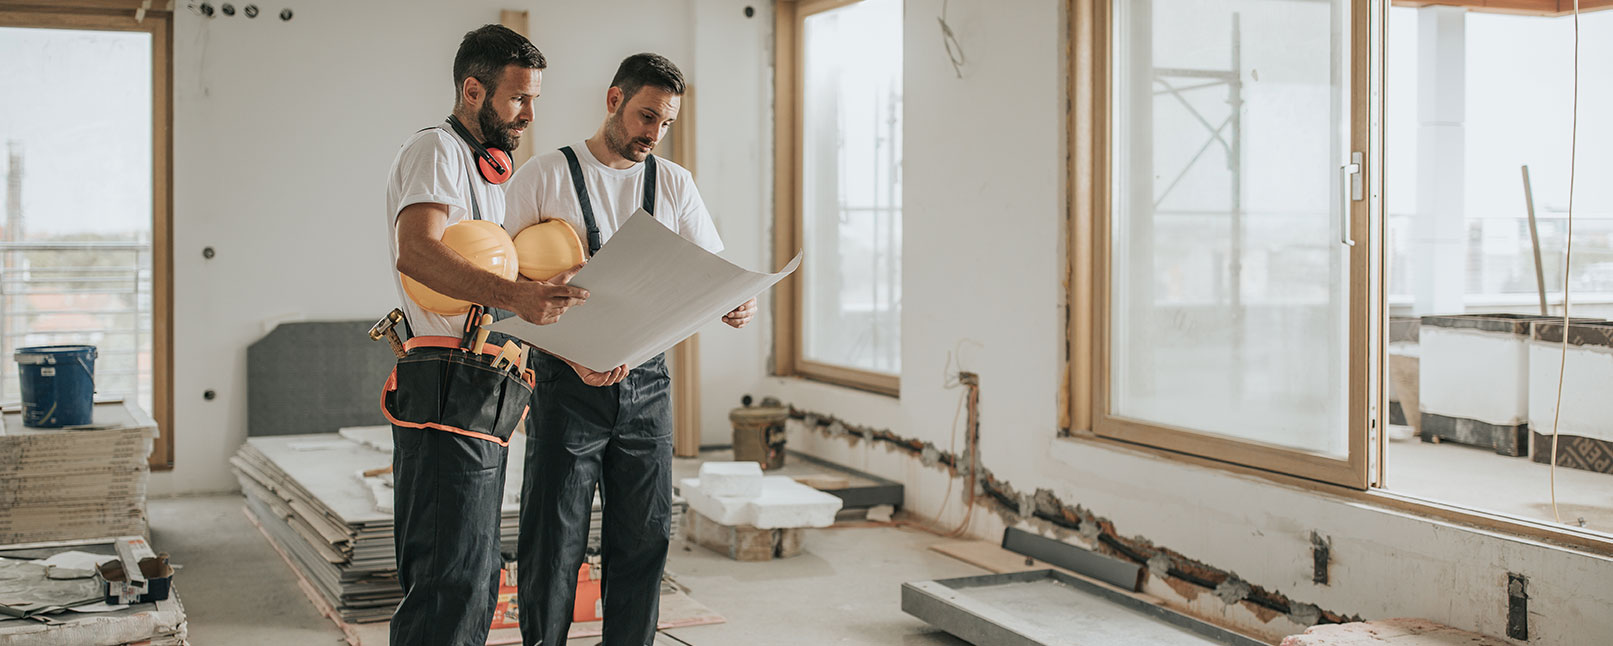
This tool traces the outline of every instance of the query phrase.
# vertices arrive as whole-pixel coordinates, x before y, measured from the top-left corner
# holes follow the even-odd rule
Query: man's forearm
[[[514,282],[475,266],[439,240],[425,240],[400,250],[397,268],[401,273],[446,296],[479,304],[511,310]]]

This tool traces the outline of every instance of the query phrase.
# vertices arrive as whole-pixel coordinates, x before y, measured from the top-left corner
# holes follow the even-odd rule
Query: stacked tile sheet
[[[403,595],[397,580],[389,474],[364,478],[363,472],[391,465],[390,428],[376,427],[321,434],[251,437],[231,460],[241,484],[248,508],[272,540],[345,622],[386,621]],[[500,530],[504,553],[515,554],[525,435],[518,434],[511,441]],[[589,540],[590,550],[598,551],[601,505],[596,497]],[[687,505],[675,498],[673,508],[674,532]]]
[[[69,429],[45,429],[24,427],[20,408],[1,411],[0,444],[0,544],[14,544],[147,534],[146,497],[149,474],[148,459],[157,427],[154,421],[138,407],[119,401],[96,404],[91,425]]]

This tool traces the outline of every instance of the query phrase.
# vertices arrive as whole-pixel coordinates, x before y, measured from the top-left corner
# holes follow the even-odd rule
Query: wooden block
[[[686,514],[687,537],[697,544],[739,561],[762,561],[799,555],[802,550],[802,532],[800,528],[762,529],[747,525],[735,526],[722,525],[700,513],[691,510]]]
[[[830,491],[844,489],[850,486],[850,481],[846,477],[824,474],[790,476],[796,481],[819,490]]]

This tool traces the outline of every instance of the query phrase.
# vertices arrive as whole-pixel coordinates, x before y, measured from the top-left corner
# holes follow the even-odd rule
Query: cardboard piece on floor
[[[976,540],[964,540],[960,541],[932,544],[929,549],[954,558],[997,574],[1021,572],[1034,570],[1055,569],[1070,574],[1075,574],[1068,570],[1007,550],[994,543]]]

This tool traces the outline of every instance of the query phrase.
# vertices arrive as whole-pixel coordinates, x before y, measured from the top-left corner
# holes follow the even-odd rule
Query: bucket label
[[[41,367],[41,376],[46,377],[54,377],[56,372],[56,368],[51,366]]]

